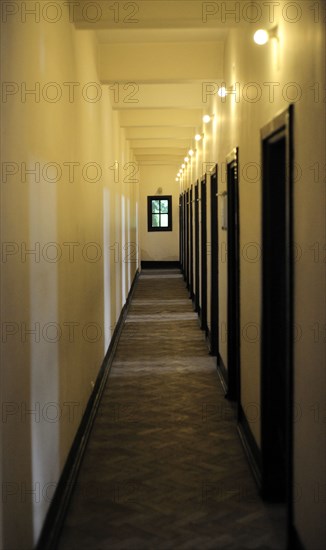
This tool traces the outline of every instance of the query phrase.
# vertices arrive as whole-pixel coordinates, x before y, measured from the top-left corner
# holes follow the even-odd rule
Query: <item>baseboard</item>
[[[178,261],[141,261],[141,268],[144,269],[180,269],[180,262]]]
[[[201,308],[200,315],[200,329],[206,332],[204,333],[207,334],[207,322],[203,317],[203,311]]]
[[[260,493],[262,486],[262,465],[261,452],[252,433],[251,429],[241,405],[240,403],[238,406],[238,431],[240,438],[242,444],[254,478]]]
[[[208,349],[210,355],[212,355],[212,348],[211,335],[211,331],[209,327],[207,327],[206,336],[206,342]]]
[[[287,549],[290,550],[306,550],[306,549],[302,542],[296,529],[294,525],[293,524],[290,528],[289,532]]]
[[[223,389],[225,393],[226,396],[228,392],[228,373],[221,356],[222,355],[218,354],[217,359],[217,370],[220,380]]]
[[[55,550],[57,546],[58,541],[69,503],[77,478],[78,473],[86,448],[88,440],[111,367],[116,349],[119,341],[123,325],[139,274],[137,270],[125,304],[121,312],[108,349],[97,377],[95,385],[89,400],[79,427],[75,437],[48,511],[38,542],[36,546],[36,550]]]

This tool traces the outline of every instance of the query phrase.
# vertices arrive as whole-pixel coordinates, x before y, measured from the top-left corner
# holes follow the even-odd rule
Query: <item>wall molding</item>
[[[141,261],[141,268],[144,269],[179,269],[181,268],[180,263],[179,261]]]
[[[137,269],[125,304],[122,309],[108,348],[100,369],[92,392],[89,399],[79,427],[76,434],[58,483],[44,522],[43,527],[35,550],[55,550],[56,548],[70,500],[76,483],[79,470],[86,448],[87,444],[100,402],[111,368],[124,323],[135,288],[139,273]]]
[[[252,432],[249,424],[242,407],[240,403],[238,406],[238,424],[237,428],[244,451],[248,461],[254,478],[260,493],[262,488],[262,464],[261,451],[257,444]]]

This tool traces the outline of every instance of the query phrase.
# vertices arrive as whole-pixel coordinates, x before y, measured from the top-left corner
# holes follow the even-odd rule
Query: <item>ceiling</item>
[[[119,111],[121,125],[125,130],[136,159],[141,165],[173,165],[178,170],[189,149],[195,149],[194,135],[202,132],[202,115],[209,112],[207,100],[203,95],[203,86],[208,82],[214,82],[215,86],[220,85],[223,80],[224,44],[230,23],[227,28],[216,2],[203,2],[199,0],[151,0],[108,2],[108,0],[93,2],[82,0],[75,12],[75,24],[78,29],[91,29],[95,31],[99,44],[99,73],[102,83],[108,86],[114,109]]]

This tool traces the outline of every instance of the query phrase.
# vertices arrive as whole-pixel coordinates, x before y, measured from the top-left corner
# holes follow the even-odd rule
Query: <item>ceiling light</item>
[[[189,158],[187,157],[185,157],[184,160],[187,164],[189,162]]]
[[[188,152],[189,157],[190,156],[193,156],[194,154],[194,152],[191,148]]]
[[[218,95],[221,97],[225,97],[227,95],[227,91],[225,87],[223,86],[221,87],[220,87],[218,91]]]
[[[182,164],[182,168],[184,169],[186,165],[184,164]]]
[[[197,134],[196,133],[195,138],[196,141],[200,141],[202,138],[203,137],[199,134]]]
[[[209,123],[211,120],[211,116],[207,114],[205,115],[204,115],[202,120],[203,120],[204,123]]]

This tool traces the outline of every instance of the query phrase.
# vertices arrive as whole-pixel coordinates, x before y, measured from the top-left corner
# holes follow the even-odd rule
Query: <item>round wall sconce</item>
[[[261,29],[257,30],[254,34],[253,38],[255,43],[258,45],[263,45],[267,43],[271,38],[275,38],[278,39],[278,30],[277,26],[269,30]]]

